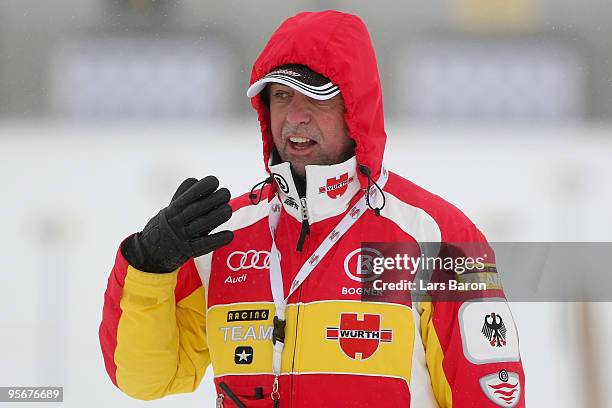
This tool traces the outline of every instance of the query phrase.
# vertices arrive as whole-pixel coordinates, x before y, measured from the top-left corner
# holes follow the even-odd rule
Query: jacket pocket
[[[235,396],[239,398],[242,403],[248,408],[269,408],[273,407],[273,402],[270,396],[271,392],[271,385],[264,386],[262,385],[239,385],[225,382],[226,385]],[[238,406],[228,394],[221,388],[220,391],[224,396],[224,408],[233,408]]]

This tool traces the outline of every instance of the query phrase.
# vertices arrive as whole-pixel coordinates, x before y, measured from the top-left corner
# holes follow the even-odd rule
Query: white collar
[[[352,198],[360,190],[360,186],[356,171],[357,167],[356,157],[353,157],[342,163],[331,165],[306,165],[306,194],[305,201],[308,218],[310,224],[342,213],[346,211]],[[302,221],[302,204],[290,170],[290,163],[284,162],[276,165],[270,166],[270,170],[276,182],[279,195],[286,212],[298,220]]]

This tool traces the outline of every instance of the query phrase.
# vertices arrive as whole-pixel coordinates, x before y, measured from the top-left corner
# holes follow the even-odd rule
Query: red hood
[[[357,164],[369,167],[375,180],[379,177],[386,138],[383,112],[382,93],[376,59],[367,28],[359,17],[336,11],[323,12],[303,12],[286,20],[273,34],[253,66],[250,85],[260,79],[274,68],[289,63],[302,64],[327,77],[341,89],[346,108],[345,119],[351,137],[356,141],[356,152]],[[257,111],[262,133],[264,158],[267,172],[271,151],[274,146],[269,123],[269,112],[258,96],[252,98],[252,105]],[[365,187],[367,179],[359,173],[361,185]]]

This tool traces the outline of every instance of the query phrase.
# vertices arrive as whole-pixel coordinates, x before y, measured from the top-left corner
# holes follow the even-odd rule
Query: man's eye
[[[286,92],[282,91],[276,91],[273,95],[275,98],[280,99],[285,99],[290,95]]]

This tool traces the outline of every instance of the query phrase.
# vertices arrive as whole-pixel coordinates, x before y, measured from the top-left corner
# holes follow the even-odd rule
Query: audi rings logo
[[[239,251],[232,252],[227,259],[227,267],[234,272],[245,269],[270,269],[270,252],[262,250],[261,251],[253,250],[249,250],[245,252]]]

